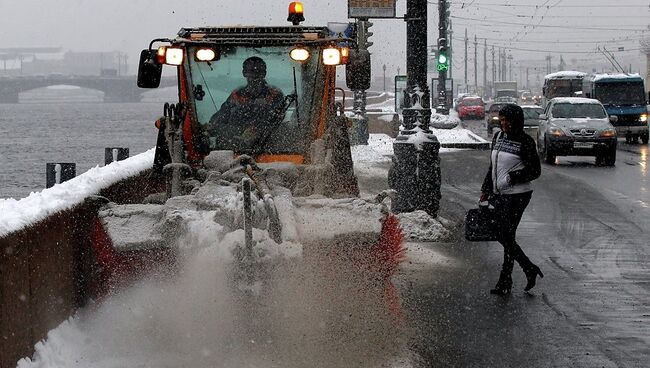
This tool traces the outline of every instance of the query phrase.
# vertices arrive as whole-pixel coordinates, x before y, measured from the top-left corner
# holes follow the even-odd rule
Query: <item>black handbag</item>
[[[468,210],[465,217],[465,238],[469,241],[496,241],[500,230],[496,210],[491,206],[478,206],[480,207]]]

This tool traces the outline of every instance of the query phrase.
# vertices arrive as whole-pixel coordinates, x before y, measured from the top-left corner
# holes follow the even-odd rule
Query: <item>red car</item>
[[[458,115],[461,120],[468,118],[485,119],[485,105],[482,99],[479,97],[469,98],[467,97],[462,99],[459,103],[458,108]]]

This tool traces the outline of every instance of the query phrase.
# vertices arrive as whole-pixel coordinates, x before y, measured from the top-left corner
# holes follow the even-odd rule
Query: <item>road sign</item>
[[[396,0],[348,0],[348,18],[395,18],[396,14]]]

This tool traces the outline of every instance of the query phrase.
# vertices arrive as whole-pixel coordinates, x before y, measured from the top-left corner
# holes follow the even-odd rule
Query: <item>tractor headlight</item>
[[[646,123],[648,119],[648,114],[641,114],[639,118],[639,121],[642,122]]]
[[[210,48],[201,48],[196,51],[195,56],[197,61],[205,61],[203,62],[211,61],[215,60],[217,58],[217,54],[215,50]]]
[[[308,50],[300,47],[299,47],[292,49],[290,52],[290,56],[292,60],[301,62],[307,60],[310,56],[310,54]]]
[[[170,65],[175,65],[177,66],[182,64],[184,51],[182,48],[168,47],[161,47],[158,51],[158,56],[160,57],[164,55],[164,63]]]
[[[341,53],[339,49],[334,47],[329,47],[325,49],[324,48],[322,53],[323,63],[326,65],[337,65],[341,63]]]

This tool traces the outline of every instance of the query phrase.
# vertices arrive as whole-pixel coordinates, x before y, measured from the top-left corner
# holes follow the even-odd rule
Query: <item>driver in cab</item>
[[[215,114],[211,117],[208,127],[217,138],[217,146],[223,149],[231,149],[236,151],[262,149],[259,145],[264,143],[274,126],[278,125],[284,114],[284,96],[281,90],[268,84],[265,79],[266,75],[266,64],[263,59],[254,56],[244,60],[242,74],[247,79],[247,84],[234,90]]]

